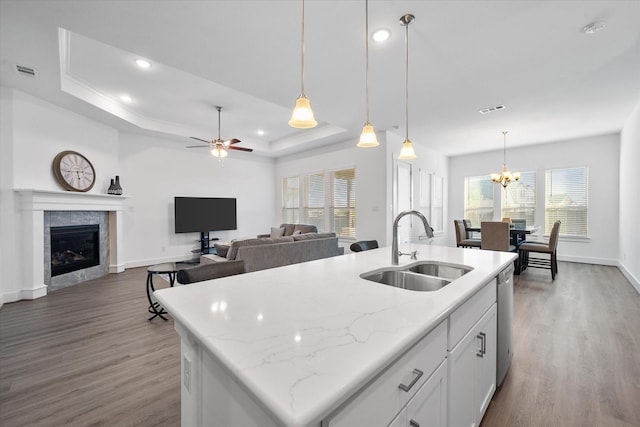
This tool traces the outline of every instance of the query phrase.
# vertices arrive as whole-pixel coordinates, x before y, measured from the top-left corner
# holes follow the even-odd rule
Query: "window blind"
[[[545,170],[545,234],[549,234],[555,221],[561,220],[560,235],[587,237],[588,233],[588,167],[578,167],[574,168]]]
[[[299,223],[299,203],[300,195],[299,177],[289,177],[283,178],[282,185],[282,223]]]
[[[304,181],[302,222],[306,224],[311,224],[316,226],[319,231],[324,231],[325,196],[324,189],[324,172],[307,175],[304,177]]]
[[[470,219],[473,225],[479,227],[481,222],[486,221],[493,221],[494,212],[493,191],[493,183],[489,175],[477,176],[465,177],[465,190],[464,219]]]
[[[330,210],[330,221],[332,225],[332,229],[339,237],[356,237],[356,181],[355,168],[340,170],[331,172],[332,180],[332,206]]]

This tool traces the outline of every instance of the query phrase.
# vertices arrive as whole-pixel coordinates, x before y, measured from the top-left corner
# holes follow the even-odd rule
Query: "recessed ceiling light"
[[[373,41],[378,42],[383,42],[387,40],[390,36],[391,35],[391,31],[383,28],[384,29],[379,29],[374,31],[371,36]]]
[[[120,98],[123,102],[127,103],[131,103],[133,101],[131,97],[128,95],[124,94],[120,96]]]
[[[256,131],[257,134],[261,136],[265,134],[265,131],[261,129],[260,129]]]
[[[144,59],[139,58],[135,60],[135,62],[138,66],[139,67],[143,69],[147,69],[150,68],[151,64],[150,62]]]

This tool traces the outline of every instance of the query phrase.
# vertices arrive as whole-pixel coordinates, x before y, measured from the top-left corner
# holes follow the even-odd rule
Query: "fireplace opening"
[[[51,277],[95,266],[100,264],[100,257],[99,224],[91,225],[69,226],[59,227],[51,227]]]

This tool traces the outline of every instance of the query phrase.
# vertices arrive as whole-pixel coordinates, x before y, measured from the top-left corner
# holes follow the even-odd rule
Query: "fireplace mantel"
[[[34,299],[46,295],[47,287],[44,283],[44,251],[43,247],[44,237],[44,211],[105,211],[109,213],[109,273],[118,273],[124,271],[124,263],[122,254],[123,226],[123,210],[127,196],[121,196],[91,193],[86,193],[29,189],[15,189],[17,204],[22,224],[21,241],[23,245],[21,259],[23,260],[22,275],[24,286],[21,292],[22,299]]]

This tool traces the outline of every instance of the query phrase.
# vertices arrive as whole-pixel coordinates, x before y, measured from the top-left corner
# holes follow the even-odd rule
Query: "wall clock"
[[[74,151],[64,151],[57,154],[53,161],[53,172],[55,177],[58,182],[65,190],[72,191],[87,192],[93,187],[96,177],[95,171],[91,163],[86,157],[79,153]]]

